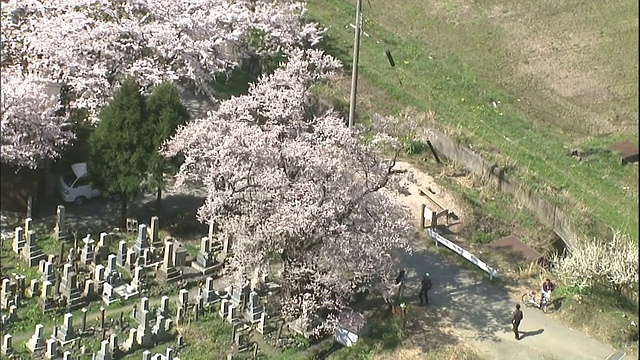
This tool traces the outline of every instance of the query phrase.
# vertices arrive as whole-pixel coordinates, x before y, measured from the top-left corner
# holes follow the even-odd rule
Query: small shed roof
[[[517,237],[510,235],[503,238],[494,241],[488,244],[487,247],[506,253],[514,258],[514,260],[521,262],[524,261],[535,261],[541,258],[543,256],[540,253],[524,244]]]
[[[366,319],[363,314],[352,310],[346,310],[339,314],[338,321],[339,326],[344,329],[349,330],[353,332],[356,332],[366,325]]]
[[[621,158],[623,163],[631,163],[638,162],[639,158],[639,151],[638,146],[628,141],[623,141],[611,145],[609,148],[610,150],[618,152],[621,154]]]

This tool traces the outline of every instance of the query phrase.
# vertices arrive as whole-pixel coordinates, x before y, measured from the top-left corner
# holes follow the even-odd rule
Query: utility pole
[[[352,69],[352,77],[350,98],[349,115],[349,128],[353,128],[355,120],[356,97],[357,93],[358,64],[359,60],[360,34],[361,36],[362,17],[361,10],[362,4],[362,0],[357,0],[356,9],[355,31],[354,44],[353,60]]]

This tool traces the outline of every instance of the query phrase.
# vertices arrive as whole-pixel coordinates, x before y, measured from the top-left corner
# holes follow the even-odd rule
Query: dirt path
[[[567,327],[537,309],[523,309],[524,319],[521,325],[521,330],[526,335],[518,342],[511,331],[510,315],[520,294],[509,294],[507,290],[493,284],[487,279],[480,278],[477,273],[464,269],[432,251],[430,242],[420,239],[412,239],[413,253],[400,255],[408,274],[408,285],[406,293],[410,307],[413,303],[416,313],[407,325],[409,338],[406,345],[420,348],[424,351],[435,346],[434,341],[441,345],[453,345],[465,343],[473,347],[483,358],[496,360],[520,358],[524,355],[526,359],[560,359],[564,360],[593,359],[605,359],[614,352],[612,348]],[[420,278],[425,272],[430,272],[435,286],[430,294],[430,306],[422,308],[417,305],[417,297]],[[424,201],[417,191],[417,187],[411,187],[409,196],[401,196],[401,201],[414,208]],[[418,178],[422,187],[437,188],[432,177],[422,173]],[[455,201],[438,188],[438,199],[442,201]],[[407,164],[403,164],[404,167],[418,171]],[[446,206],[456,207],[455,203]],[[419,211],[414,211],[414,215],[418,215]],[[460,216],[461,220],[465,221],[464,216]],[[631,359],[628,355],[625,359]]]

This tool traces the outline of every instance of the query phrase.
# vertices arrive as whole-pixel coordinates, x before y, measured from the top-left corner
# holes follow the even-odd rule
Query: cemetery
[[[0,326],[2,341],[0,353],[3,359],[94,359],[98,360],[133,359],[154,360],[203,358],[202,352],[196,345],[201,337],[217,333],[217,338],[205,341],[215,343],[219,353],[210,359],[281,358],[287,354],[297,354],[312,343],[317,343],[316,350],[331,351],[337,343],[352,347],[370,328],[364,316],[356,311],[343,314],[344,324],[322,338],[313,338],[299,321],[284,321],[269,296],[279,293],[279,284],[264,277],[256,284],[247,283],[240,287],[232,285],[222,272],[226,259],[233,251],[230,241],[217,242],[212,226],[207,236],[189,241],[198,247],[196,253],[188,251],[186,244],[160,231],[160,220],[156,215],[150,219],[148,226],[131,218],[126,229],[96,234],[74,234],[65,227],[65,207],[58,206],[55,226],[47,243],[38,239],[32,218],[25,219],[23,225],[15,228],[11,238],[3,240],[0,298],[1,313]]]

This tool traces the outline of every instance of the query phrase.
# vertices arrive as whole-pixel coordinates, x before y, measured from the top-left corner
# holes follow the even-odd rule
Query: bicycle
[[[534,291],[525,293],[522,297],[522,303],[527,307],[535,307],[541,309],[545,313],[550,313],[552,309],[549,309],[549,305],[551,302],[545,297],[540,305],[538,297],[538,292]]]

